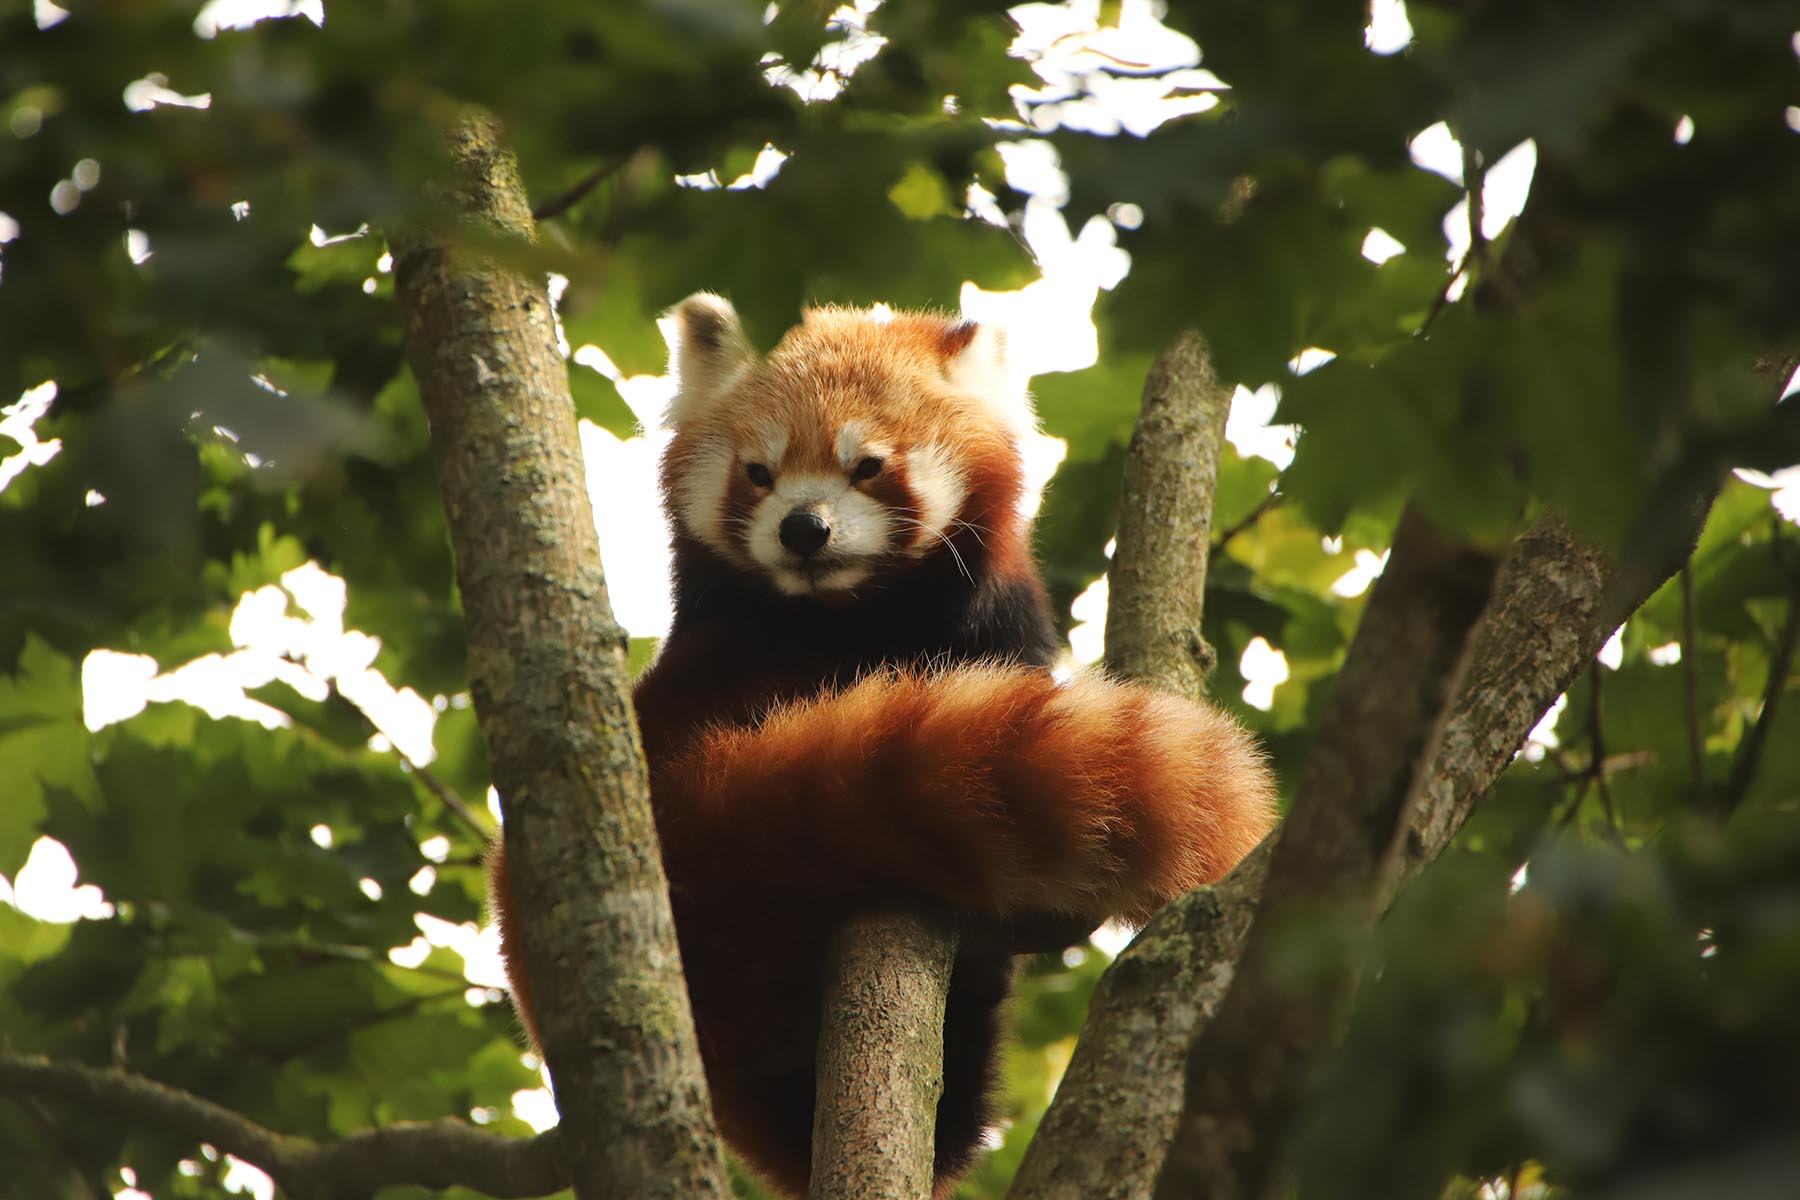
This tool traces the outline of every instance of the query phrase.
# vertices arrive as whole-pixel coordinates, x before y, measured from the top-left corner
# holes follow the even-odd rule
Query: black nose
[[[809,511],[797,511],[786,516],[781,522],[779,528],[779,539],[784,548],[798,556],[809,557],[819,551],[830,538],[830,526],[819,514]]]

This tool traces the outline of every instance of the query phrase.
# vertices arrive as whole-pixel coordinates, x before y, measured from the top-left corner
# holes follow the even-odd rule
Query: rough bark
[[[853,1200],[878,1196],[886,1200],[924,1200],[932,1194],[936,1106],[943,1090],[943,1018],[956,940],[947,922],[911,913],[879,913],[856,918],[836,933],[824,973],[834,984],[825,995],[819,1039],[810,1200]]]
[[[627,686],[625,634],[611,617],[586,490],[574,411],[544,283],[440,240],[418,237],[397,247],[396,281],[409,358],[427,414],[447,511],[467,629],[471,686],[502,802],[515,908],[542,1041],[564,1119],[564,1141],[577,1194],[589,1197],[725,1196],[724,1174],[689,1011]],[[534,231],[516,168],[490,119],[471,116],[450,134],[451,177],[438,200],[448,213],[488,239],[529,241]]]
[[[463,1186],[499,1198],[541,1196],[566,1186],[568,1178],[556,1129],[532,1139],[509,1138],[449,1120],[426,1123],[402,1122],[324,1143],[277,1133],[211,1101],[134,1074],[0,1052],[0,1094],[35,1095],[69,1102],[90,1115],[97,1112],[180,1132],[263,1168],[291,1200],[356,1200],[388,1187],[404,1185],[432,1188]]]
[[[1378,581],[1331,693],[1293,809],[1279,832],[1263,897],[1230,990],[1190,1055],[1184,1110],[1155,1194],[1161,1197],[1258,1197],[1279,1194],[1284,1180],[1277,1151],[1308,1070],[1331,1042],[1351,994],[1360,944],[1378,915],[1377,901],[1397,865],[1408,820],[1426,782],[1477,622],[1488,600],[1495,560],[1447,537],[1414,508],[1402,515],[1387,569]],[[1291,959],[1300,936],[1310,940],[1315,957],[1299,975]],[[1319,947],[1320,931],[1329,931],[1331,947]]]
[[[1101,1200],[1137,1200],[1150,1194],[1179,1112],[1187,1048],[1197,1030],[1210,1020],[1231,983],[1262,890],[1269,842],[1222,882],[1183,897],[1150,923],[1102,980],[1066,1076],[1029,1152],[1012,1194],[1019,1199],[1091,1197]],[[1556,520],[1546,520],[1520,536],[1503,566],[1403,850],[1399,879],[1410,878],[1442,852],[1551,703],[1593,659],[1612,631],[1670,575],[1676,560],[1623,576]],[[1087,1156],[1109,1168],[1065,1179],[1060,1172],[1032,1171],[1035,1162],[1079,1162]]]
[[[1401,865],[1383,898],[1383,908],[1397,887],[1433,861],[1447,846],[1549,706],[1593,660],[1611,633],[1662,581],[1624,596],[1611,586],[1613,572],[1599,553],[1573,536],[1560,521],[1550,517],[1517,538],[1496,582],[1493,597],[1419,804],[1411,818]]]
[[[1246,930],[1269,862],[1267,842],[1225,881],[1202,892],[1180,925],[1158,919],[1112,965],[1095,994],[1068,1070],[1020,1165],[1010,1195],[1038,1200],[1084,1200],[1146,1195],[1172,1136],[1181,1107],[1188,1037],[1167,1037],[1166,1030],[1196,1028],[1208,973],[1230,971],[1238,944],[1196,954],[1195,939],[1239,939]],[[1193,698],[1202,695],[1215,656],[1200,634],[1214,495],[1231,391],[1218,382],[1204,340],[1189,330],[1160,353],[1146,378],[1142,407],[1129,445],[1122,486],[1118,533],[1109,578],[1105,663],[1109,673]]]
[[[1233,978],[1235,961],[1248,933],[1266,877],[1274,843],[1270,837],[1221,882],[1188,894],[1153,920],[1113,962],[1092,997],[1081,1035],[1055,1098],[1028,1147],[1009,1194],[1015,1200],[1141,1200],[1149,1195],[1174,1135],[1183,1104],[1185,1071],[1192,1033],[1212,1016]]]
[[[1178,695],[1201,696],[1215,656],[1200,634],[1212,525],[1212,508],[1232,391],[1218,382],[1206,345],[1194,331],[1183,333],[1157,357],[1148,375],[1124,470],[1116,545],[1109,580],[1105,641],[1107,670],[1118,677],[1138,680]]]

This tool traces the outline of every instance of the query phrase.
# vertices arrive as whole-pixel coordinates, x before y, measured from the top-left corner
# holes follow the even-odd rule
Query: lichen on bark
[[[611,616],[586,489],[574,410],[545,284],[500,260],[495,249],[529,245],[534,229],[515,165],[493,120],[472,112],[450,130],[445,182],[432,199],[462,239],[413,231],[396,237],[396,294],[405,319],[407,355],[426,411],[447,514],[467,630],[471,687],[504,813],[512,896],[539,1027],[564,1121],[564,1145],[577,1194],[586,1197],[722,1197],[727,1193],[680,965],[627,683],[625,634]]]

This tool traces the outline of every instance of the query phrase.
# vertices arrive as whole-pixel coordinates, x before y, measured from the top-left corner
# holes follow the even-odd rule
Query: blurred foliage
[[[599,345],[626,375],[662,369],[656,313],[697,287],[729,293],[764,346],[814,300],[953,307],[962,282],[1012,290],[1038,276],[1021,237],[1029,196],[996,147],[1021,140],[1053,148],[1066,175],[1069,226],[1106,213],[1133,269],[1096,307],[1102,363],[1035,382],[1047,430],[1069,444],[1038,525],[1047,581],[1064,607],[1104,570],[1123,448],[1149,358],[1184,324],[1205,330],[1225,379],[1281,388],[1280,419],[1305,427],[1291,468],[1236,454],[1224,461],[1206,633],[1221,653],[1214,694],[1261,733],[1290,781],[1362,603],[1332,590],[1359,551],[1381,552],[1407,495],[1471,537],[1496,542],[1549,506],[1628,561],[1683,528],[1695,482],[1736,461],[1771,470],[1800,460],[1796,424],[1766,369],[1800,345],[1800,81],[1792,6],[1771,0],[1415,1],[1404,53],[1369,53],[1361,8],[1272,0],[1173,0],[1165,20],[1200,45],[1218,103],[1142,135],[1100,136],[1069,105],[1157,83],[1163,71],[1092,53],[1068,96],[1045,100],[1002,6],[908,0],[869,17],[886,46],[818,104],[765,77],[772,63],[803,69],[846,36],[823,5],[752,0],[544,0],[524,19],[504,5],[330,5],[322,28],[302,16],[220,31],[197,23],[198,0],[7,2],[0,25],[0,398],[54,379],[57,397],[33,431],[63,448],[0,490],[0,873],[12,879],[40,835],[61,840],[113,914],[58,926],[0,905],[0,1034],[16,1049],[129,1068],[212,1097],[288,1133],[323,1137],[392,1120],[472,1113],[520,1133],[510,1096],[534,1083],[504,1004],[472,1006],[453,951],[396,966],[420,915],[474,921],[483,834],[443,799],[486,794],[486,757],[466,703],[459,611],[423,418],[404,367],[382,229],[447,220],[426,201],[442,125],[471,101],[502,117],[536,203],[558,207],[536,248],[488,247],[570,280],[561,306],[570,343]],[[1770,1196],[1800,1189],[1800,1052],[1791,1011],[1800,983],[1800,710],[1779,651],[1800,580],[1800,543],[1754,486],[1732,482],[1714,508],[1692,565],[1692,606],[1673,582],[1625,627],[1619,668],[1595,667],[1572,687],[1547,755],[1510,770],[1455,850],[1423,877],[1386,924],[1344,1052],[1322,1077],[1299,1157],[1306,1195]],[[83,720],[82,663],[97,648],[150,656],[163,671],[231,649],[238,598],[311,560],[349,582],[345,625],[379,637],[378,669],[441,704],[429,778],[375,747],[355,706],[272,683],[257,696],[289,718],[279,729],[163,703],[95,732]],[[118,1189],[122,1165],[156,1196],[219,1195],[224,1165],[164,1131],[0,1099],[0,1194],[57,1198]],[[961,1194],[998,1197],[1062,1069],[1103,956],[1090,949],[1075,967],[1036,962],[1023,973],[1002,1098],[1004,1137]],[[1409,162],[1408,139],[1441,121],[1463,138],[1472,176],[1530,138],[1539,164],[1525,215],[1451,268],[1442,226],[1464,189]],[[1243,703],[1242,658],[1255,638],[1283,652],[1290,674],[1266,712]],[[580,413],[623,436],[634,422],[609,382],[571,366]],[[770,145],[789,155],[766,186],[693,188],[676,175],[738,180]],[[963,217],[969,184],[991,192],[1008,226]],[[1378,266],[1361,252],[1376,226],[1405,246]],[[1337,358],[1299,377],[1287,363],[1310,346]]]

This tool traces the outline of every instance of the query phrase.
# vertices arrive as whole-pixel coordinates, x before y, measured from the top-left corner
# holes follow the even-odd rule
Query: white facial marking
[[[781,476],[771,494],[762,500],[752,514],[746,541],[751,557],[766,570],[780,591],[796,595],[846,590],[868,577],[870,561],[888,552],[893,534],[887,507],[853,489],[842,475],[807,473]],[[824,519],[832,531],[825,547],[810,560],[789,552],[780,542],[780,522],[796,511],[812,511]]]
[[[679,474],[676,500],[683,523],[695,537],[719,549],[729,549],[723,530],[723,510],[736,460],[731,444],[723,438],[714,437],[706,440],[697,446],[685,469]]]
[[[774,471],[779,467],[788,445],[788,435],[786,429],[772,421],[761,423],[756,430],[756,438],[749,449],[752,454],[761,457],[753,457],[750,461],[758,462]]]
[[[847,421],[840,427],[836,443],[836,450],[839,461],[848,471],[862,456],[861,450],[867,435],[866,430],[862,423],[857,421]]]
[[[869,457],[885,459],[891,455],[892,447],[885,443],[869,441],[862,425],[857,422],[847,422],[840,430],[836,448],[839,461],[847,474],[852,474],[859,463]]]
[[[906,453],[907,480],[919,510],[919,519],[924,528],[918,529],[908,552],[915,556],[922,555],[939,545],[938,539],[960,510],[969,493],[966,478],[947,451],[940,446],[925,446]]]
[[[779,590],[788,595],[807,595],[848,591],[868,578],[870,570],[863,566],[853,566],[835,570],[815,578],[782,569],[778,569],[772,572],[773,581]]]

